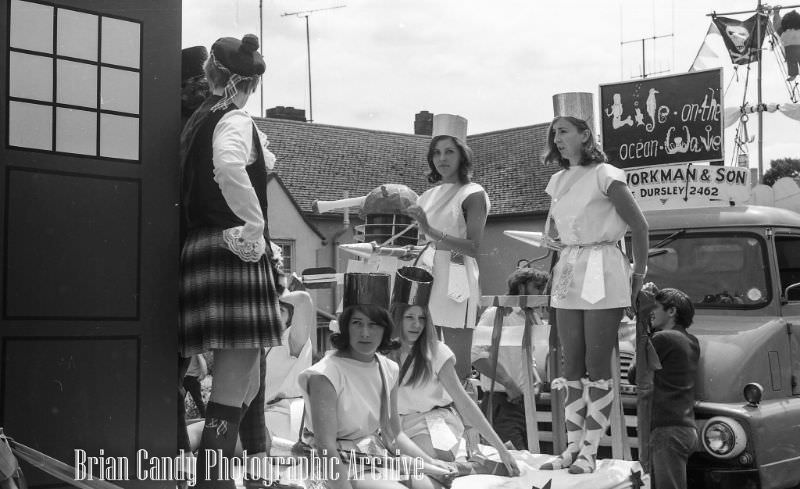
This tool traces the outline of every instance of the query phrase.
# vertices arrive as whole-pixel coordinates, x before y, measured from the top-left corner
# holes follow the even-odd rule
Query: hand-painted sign
[[[600,86],[601,124],[603,148],[612,165],[622,168],[627,168],[651,165],[690,162],[706,162],[724,159],[724,151],[722,111],[721,68],[690,73]]]
[[[686,208],[694,207],[727,206],[732,202],[740,204],[747,202],[750,197],[749,169],[736,167],[714,166],[689,163],[674,165],[662,165],[626,170],[627,184],[637,202],[642,210]]]

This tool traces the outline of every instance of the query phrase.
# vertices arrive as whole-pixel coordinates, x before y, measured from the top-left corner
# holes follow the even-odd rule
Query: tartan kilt
[[[189,231],[181,251],[180,316],[178,340],[180,352],[186,357],[214,349],[249,349],[281,345],[281,336],[285,327],[281,320],[275,280],[266,254],[257,262],[244,262],[227,248],[222,235],[223,228],[199,228]]]

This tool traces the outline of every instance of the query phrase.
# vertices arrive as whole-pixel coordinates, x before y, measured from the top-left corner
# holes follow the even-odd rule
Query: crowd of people
[[[474,346],[469,357],[487,392],[494,387],[492,406],[480,406],[468,395],[455,369],[460,356],[443,341],[443,331],[492,327],[495,311],[488,311],[478,320],[479,280],[478,257],[491,201],[484,188],[472,181],[473,154],[466,142],[466,122],[457,118],[434,120],[434,134],[427,153],[428,180],[433,186],[404,212],[416,222],[425,248],[416,265],[399,269],[393,279],[387,274],[345,274],[341,315],[328,352],[317,352],[315,311],[309,293],[287,289],[278,258],[269,243],[266,176],[276,163],[266,138],[243,108],[266,69],[256,35],[220,39],[209,50],[191,48],[190,69],[184,68],[184,109],[187,117],[181,139],[182,236],[180,297],[179,362],[184,368],[194,358],[190,375],[179,380],[192,394],[204,419],[188,428],[179,424],[182,448],[197,452],[197,487],[234,488],[234,481],[208,469],[204,462],[210,449],[232,458],[239,447],[258,457],[270,454],[270,411],[305,402],[297,443],[328,456],[338,475],[318,482],[333,488],[448,487],[455,476],[480,472],[517,476],[521,470],[511,451],[528,447],[523,392],[539,393],[543,380],[525,381],[521,348],[503,347],[495,359],[485,346]],[[606,163],[587,121],[569,114],[557,114],[548,131],[546,163],[562,167],[546,186],[552,202],[545,228],[545,244],[559,256],[551,272],[524,267],[509,277],[509,295],[549,295],[564,359],[560,376],[551,380],[551,388],[565,390],[566,449],[538,468],[584,474],[595,472],[599,442],[608,427],[613,394],[611,358],[623,312],[635,305],[647,272],[648,225],[626,185],[624,172]],[[696,339],[686,331],[692,320],[691,302],[677,290],[659,291],[653,325],[665,330],[652,338],[665,369],[655,374],[656,396],[681,397],[680,406],[664,402],[653,417],[654,471],[658,489],[681,486],[680,469],[697,440],[692,416],[693,382],[699,351]],[[377,455],[389,453],[423,460],[423,477],[357,481],[346,478],[348,450]],[[494,464],[458,456],[467,432],[477,433],[484,444],[493,447],[501,462]],[[213,384],[207,404],[199,396],[200,358],[213,351]],[[503,330],[524,325],[523,310],[504,311]],[[631,237],[632,264],[619,245],[627,231]],[[266,480],[245,476],[247,487],[268,487]]]

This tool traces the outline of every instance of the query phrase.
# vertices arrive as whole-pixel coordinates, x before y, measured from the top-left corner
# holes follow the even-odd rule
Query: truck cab
[[[695,413],[701,445],[690,459],[688,469],[689,487],[738,487],[781,488],[798,486],[800,480],[800,214],[784,209],[756,206],[732,206],[644,212],[650,228],[651,253],[646,281],[655,283],[659,288],[672,287],[685,291],[692,299],[697,313],[689,330],[700,342],[701,356],[698,370]],[[623,389],[623,397],[631,396],[634,389]]]

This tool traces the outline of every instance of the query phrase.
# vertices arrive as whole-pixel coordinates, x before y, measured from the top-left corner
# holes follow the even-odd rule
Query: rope
[[[768,33],[770,37],[770,42],[773,47],[773,52],[775,56],[784,85],[786,87],[790,100],[795,103],[798,101],[798,83],[788,81],[788,72],[786,66],[785,50],[773,26],[769,23],[768,28]],[[777,44],[777,49],[774,48]]]

